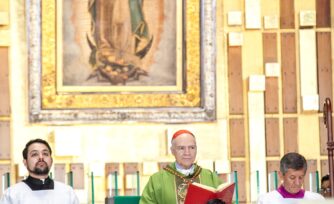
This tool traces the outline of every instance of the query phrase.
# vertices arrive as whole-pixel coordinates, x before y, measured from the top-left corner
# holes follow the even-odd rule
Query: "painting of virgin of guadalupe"
[[[70,1],[63,0],[62,29],[62,49],[63,53],[62,70],[62,86],[79,86],[83,87],[104,86],[175,86],[177,79],[177,12],[177,1],[171,0],[97,0]]]

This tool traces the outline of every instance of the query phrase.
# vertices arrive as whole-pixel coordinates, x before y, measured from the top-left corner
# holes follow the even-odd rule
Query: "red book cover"
[[[233,183],[224,183],[217,187],[217,189],[201,184],[197,183],[196,183],[191,183],[189,185],[187,193],[184,204],[206,204],[207,201],[211,199],[217,198],[223,201],[227,204],[231,204],[232,202],[235,184]]]

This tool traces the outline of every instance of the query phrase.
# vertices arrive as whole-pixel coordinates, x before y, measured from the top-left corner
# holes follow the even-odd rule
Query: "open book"
[[[223,201],[227,204],[231,204],[232,202],[233,195],[234,191],[235,183],[226,183],[219,185],[216,189],[212,187],[197,183],[191,183],[189,185],[187,193],[184,204],[206,204],[207,201],[211,199],[217,198]]]

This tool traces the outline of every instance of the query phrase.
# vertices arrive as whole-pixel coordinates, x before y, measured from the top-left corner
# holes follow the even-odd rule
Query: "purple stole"
[[[285,189],[282,184],[277,190],[282,196],[284,198],[292,198],[299,199],[304,198],[305,190],[302,189],[298,192],[294,194],[290,193],[287,191]]]

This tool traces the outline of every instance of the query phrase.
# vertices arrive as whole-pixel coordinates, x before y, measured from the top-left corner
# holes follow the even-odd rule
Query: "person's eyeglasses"
[[[320,193],[326,194],[324,193],[330,193],[331,192],[331,188],[327,188],[323,189],[324,188],[320,189]]]

